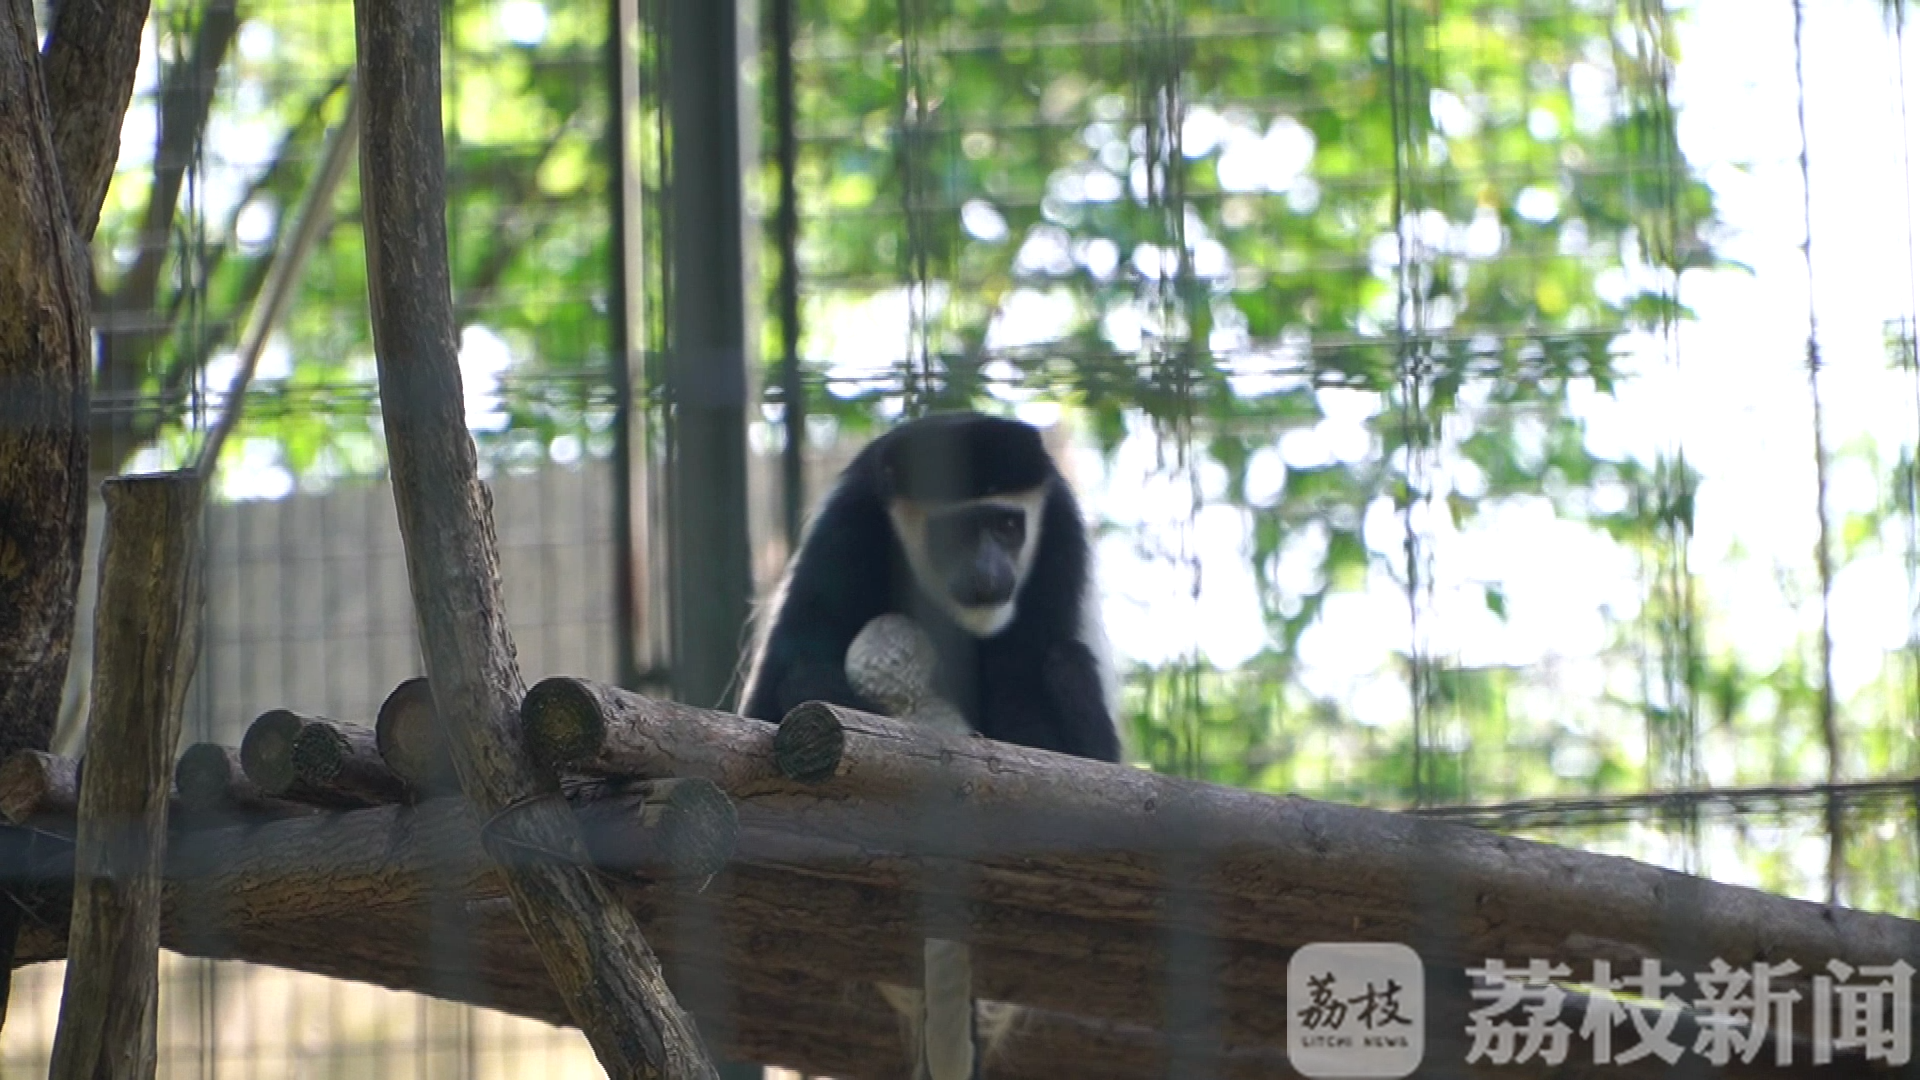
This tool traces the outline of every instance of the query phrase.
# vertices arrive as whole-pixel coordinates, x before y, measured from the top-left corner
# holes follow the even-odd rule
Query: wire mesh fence
[[[799,454],[810,497],[878,426],[934,407],[981,405],[1044,424],[1097,526],[1108,622],[1125,665],[1129,754],[1156,769],[1239,786],[1405,809],[1871,910],[1920,915],[1915,735],[1920,733],[1920,514],[1913,461],[1920,428],[1904,5],[1731,0],[1288,0],[1279,4],[905,0],[898,4],[794,2],[791,50],[796,230],[760,238],[766,294],[749,500],[759,592],[770,593],[787,548],[779,457]],[[235,373],[257,361],[208,517],[207,613],[186,738],[234,745],[259,712],[283,706],[363,723],[420,662],[379,424],[355,174],[322,167],[351,116],[352,6],[159,1],[95,257],[101,308],[95,463],[103,473],[186,461],[227,409]],[[508,607],[528,682],[560,672],[628,683],[661,665],[657,486],[673,427],[660,364],[668,342],[663,5],[632,5],[624,43],[620,5],[457,0],[444,24],[450,237],[468,415],[494,495]],[[596,1075],[579,1036],[501,1013],[283,971],[168,955],[162,970],[163,1075]],[[17,973],[0,1075],[39,1075],[51,1046],[59,967]],[[1168,1028],[1208,1036],[1205,942],[1175,941]],[[87,704],[87,669],[77,661],[56,749],[74,753]],[[775,269],[795,269],[796,347],[781,355]],[[778,186],[765,168],[749,200],[769,210]],[[788,431],[792,387],[805,391],[804,430]]]

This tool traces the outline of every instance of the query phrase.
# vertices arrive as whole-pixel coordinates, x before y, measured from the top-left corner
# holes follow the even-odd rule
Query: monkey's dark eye
[[[988,524],[989,529],[996,538],[1008,544],[1016,544],[1024,538],[1025,524],[1024,514],[1008,511],[995,514]]]

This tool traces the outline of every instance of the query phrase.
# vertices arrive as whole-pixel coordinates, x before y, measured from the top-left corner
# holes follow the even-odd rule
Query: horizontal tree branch
[[[1408,811],[1421,816],[1505,829],[1553,826],[1613,824],[1666,817],[1817,810],[1832,802],[1850,808],[1909,803],[1920,789],[1920,776],[1911,778],[1794,785],[1762,785],[1527,799],[1491,804],[1463,804],[1422,808]]]
[[[480,850],[475,820],[461,799],[436,799],[415,807],[383,807],[234,828],[177,830],[171,847],[164,942],[185,953],[236,958],[431,993],[557,1022],[566,1016],[520,926],[509,916],[498,872]],[[591,854],[675,974],[693,966],[719,976],[733,998],[725,1016],[698,1018],[735,1055],[846,1077],[898,1075],[899,1037],[884,1009],[845,1009],[876,981],[911,981],[926,928],[916,892],[844,879],[843,868],[822,864],[805,873],[778,860],[794,853],[795,836],[770,813],[743,825],[733,865],[699,889],[672,865],[675,842],[647,811],[658,786],[575,785],[575,810]],[[1166,1075],[1167,935],[1150,923],[1110,922],[983,901],[975,905],[968,928],[981,995],[1032,1008],[995,1076],[1151,1076]],[[1215,1000],[1213,1026],[1224,1075],[1287,1076],[1275,1056],[1284,1042],[1286,949],[1223,939],[1203,976]],[[1430,967],[1432,1056],[1462,1060],[1464,1025],[1437,1019],[1460,1016],[1466,986]],[[60,956],[62,924],[51,918],[28,933],[23,960]],[[1666,1067],[1652,1058],[1641,1069],[1609,1068],[1606,1075],[1650,1076]],[[897,863],[871,876],[903,881],[915,878],[911,865]],[[1536,1070],[1510,1066],[1498,1076],[1539,1076]]]
[[[227,919],[211,934],[203,918],[196,927],[172,909],[162,934],[165,945],[190,955],[242,960],[413,991],[439,986],[442,996],[557,1024],[569,1024],[562,1002],[545,977],[540,961],[503,897],[474,902],[463,910],[475,949],[451,961],[428,947],[435,930],[425,910],[379,908],[364,913],[272,921]],[[698,1016],[701,1025],[731,1032],[724,1049],[734,1058],[775,1063],[848,1080],[890,1080],[903,1072],[904,1055],[896,1017],[870,987],[801,968],[737,969],[729,1017]],[[1147,1078],[1165,1075],[1165,1038],[1150,1029],[1034,1009],[1024,1014],[1013,1038],[993,1066],[994,1080],[1072,1080],[1077,1077]],[[1296,1076],[1273,1050],[1249,1050],[1223,1054],[1225,1077],[1278,1078]],[[677,978],[688,965],[716,963],[716,957],[689,953],[672,943],[661,943],[662,959]],[[38,926],[25,939],[34,960],[59,957],[58,934]]]
[[[1539,956],[1636,964],[1642,956],[1740,965],[1791,957],[1806,970],[1836,959],[1858,966],[1920,956],[1920,922],[1796,900],[1643,864],[1391,812],[1225,788],[1127,767],[1088,762],[984,739],[954,737],[831,706],[802,706],[788,724],[827,721],[840,748],[825,782],[807,786],[776,773],[775,727],[739,717],[659,702],[585,680],[552,678],[529,691],[522,718],[530,743],[564,767],[641,775],[702,775],[740,800],[742,824],[750,833],[764,816],[801,838],[791,856],[811,858],[836,843],[844,853],[834,871],[878,877],[882,854],[969,860],[982,894],[1008,903],[1107,918],[1158,921],[1171,861],[1187,866],[1220,934],[1284,947],[1324,940],[1380,940],[1413,943],[1433,960],[1464,965],[1495,957]],[[907,793],[941,792],[948,821],[931,831],[909,817]],[[590,733],[564,753],[554,751],[556,726]],[[1672,956],[1675,941],[1692,956]]]

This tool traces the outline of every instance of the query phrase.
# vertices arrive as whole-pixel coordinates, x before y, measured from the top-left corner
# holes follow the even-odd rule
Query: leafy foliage
[[[1675,297],[1681,273],[1713,265],[1714,196],[1682,158],[1669,96],[1676,19],[1651,0],[1062,0],[798,0],[796,55],[803,370],[816,423],[855,436],[906,411],[959,404],[1007,411],[1058,402],[1109,458],[1142,429],[1169,449],[1163,472],[1196,477],[1192,517],[1217,506],[1236,514],[1265,631],[1264,649],[1226,670],[1197,655],[1131,672],[1128,718],[1134,751],[1155,766],[1237,784],[1394,805],[1699,785],[1712,753],[1734,760],[1718,781],[1817,781],[1819,666],[1807,648],[1762,671],[1722,646],[1688,560],[1700,478],[1680,453],[1644,458],[1592,449],[1585,407],[1641,375],[1688,312]],[[603,4],[454,0],[446,45],[452,252],[474,426],[492,468],[522,468],[611,450],[614,289],[607,14]],[[202,169],[159,239],[171,253],[152,310],[167,316],[134,357],[132,390],[173,410],[147,440],[163,458],[190,450],[192,387],[215,384],[327,133],[344,114],[353,37],[348,3],[249,4],[224,60],[195,54],[196,19],[160,22],[157,79],[219,72]],[[381,467],[356,185],[349,179],[258,381],[229,461],[267,452],[293,486],[377,473]],[[1635,603],[1607,611],[1587,683],[1547,666],[1461,659],[1432,644],[1465,592],[1480,616],[1506,624],[1526,602],[1495,574],[1467,575],[1442,556],[1530,513],[1606,540],[1635,575]],[[1368,709],[1315,675],[1310,642],[1344,602],[1368,591],[1399,593],[1406,621],[1378,630]],[[1848,704],[1849,774],[1911,769],[1909,657]],[[130,156],[102,223],[98,279],[113,294],[153,232],[151,157]],[[648,265],[637,307],[648,348],[662,341],[659,89],[644,80],[637,140]],[[1916,513],[1898,481],[1879,510],[1837,523],[1843,559],[1878,551]],[[779,387],[780,327],[766,320],[761,386]],[[1863,872],[1899,856],[1872,843],[1853,854]],[[769,208],[778,186],[768,161],[757,194]],[[775,260],[771,228],[759,261],[771,290]],[[652,26],[639,45],[647,76],[655,56]],[[1879,471],[1911,478],[1910,459]]]

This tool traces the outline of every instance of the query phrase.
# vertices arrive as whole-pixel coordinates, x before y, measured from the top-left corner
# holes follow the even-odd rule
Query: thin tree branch
[[[358,65],[365,101],[361,172],[369,289],[382,412],[412,595],[436,711],[446,720],[453,759],[467,798],[486,823],[481,841],[500,868],[513,906],[567,1007],[613,1080],[647,1077],[713,1078],[715,1073],[693,1022],[676,1000],[639,925],[589,866],[578,826],[552,775],[537,767],[518,738],[518,706],[524,690],[504,609],[490,496],[478,478],[475,445],[465,423],[447,251],[444,144],[440,68],[441,14],[438,0],[355,0]]]
[[[139,384],[154,350],[176,325],[185,293],[176,295],[164,321],[156,326],[151,320],[100,326],[102,366],[94,420],[92,459],[95,476],[112,474],[157,434],[184,400],[188,386],[216,349],[226,345],[234,328],[260,295],[274,260],[263,256],[248,268],[231,312],[211,322],[210,331],[194,343],[183,344],[162,373],[157,399],[147,408],[140,408]],[[282,139],[270,165],[252,182],[236,202],[225,231],[231,237],[238,215],[263,191],[291,190],[296,174],[293,167],[309,137],[323,131],[326,106],[349,81],[351,72],[344,72],[315,95]],[[136,274],[144,273],[137,262],[105,302],[127,312],[149,312],[156,299],[137,285]],[[151,255],[156,279],[165,254],[165,233],[150,245],[143,240],[141,261]],[[205,272],[209,279],[225,259],[226,248],[218,248]],[[124,377],[126,385],[112,389]]]
[[[255,308],[240,351],[239,366],[227,390],[224,411],[207,434],[194,470],[203,481],[210,478],[218,462],[220,450],[242,415],[246,393],[268,339],[284,313],[308,259],[330,220],[331,204],[356,150],[359,127],[360,97],[358,86],[350,87],[346,114],[329,139],[320,165],[303,199],[289,244],[271,259],[261,299]]]
[[[160,90],[153,174],[134,262],[120,277],[112,295],[115,309],[136,312],[153,310],[171,231],[177,213],[181,188],[208,119],[219,69],[240,25],[235,0],[212,0],[203,13],[187,62],[166,69]]]
[[[58,6],[47,42],[43,68],[52,121],[52,132],[69,216],[81,241],[91,241],[119,152],[121,129],[132,91],[149,4],[148,0],[73,0]]]

